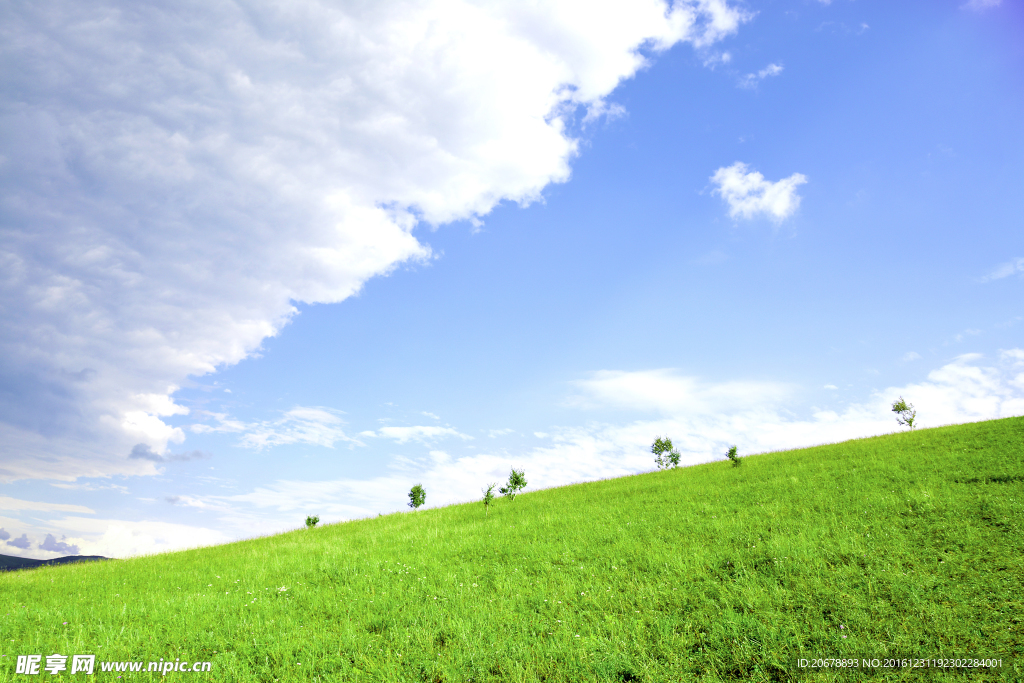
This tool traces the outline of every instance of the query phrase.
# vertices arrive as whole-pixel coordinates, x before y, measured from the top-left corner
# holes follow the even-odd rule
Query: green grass
[[[170,678],[234,681],[525,681],[1024,680],[1024,418],[1012,418],[747,457],[738,469],[724,462],[522,494],[512,503],[499,499],[486,517],[481,503],[390,515],[213,547],[128,560],[40,568],[0,575],[0,680],[13,680],[16,654],[96,654],[97,661],[183,659],[213,661],[211,673],[167,673]],[[1002,658],[998,670],[811,671],[796,667],[797,657],[888,657]],[[124,677],[147,681],[159,675],[138,672]],[[96,679],[117,680],[97,666]]]

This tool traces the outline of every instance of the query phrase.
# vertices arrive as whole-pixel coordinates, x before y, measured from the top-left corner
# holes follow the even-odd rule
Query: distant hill
[[[33,568],[44,565],[54,565],[88,561],[106,560],[108,558],[101,556],[68,556],[45,560],[39,560],[14,556],[0,555],[0,571],[8,571],[29,568]]]

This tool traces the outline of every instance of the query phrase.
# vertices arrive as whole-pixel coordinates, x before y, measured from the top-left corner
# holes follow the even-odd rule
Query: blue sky
[[[335,521],[401,510],[410,485],[423,483],[429,506],[470,500],[516,465],[534,489],[654,469],[649,445],[658,434],[673,437],[688,464],[723,458],[728,445],[752,453],[896,431],[890,405],[900,394],[917,406],[922,427],[1024,414],[1024,191],[1024,12],[1012,1],[943,2],[610,2],[598,13],[584,3],[437,3],[425,1],[367,6],[298,2],[288,11],[256,3],[213,3],[191,8],[73,3],[4,10],[0,79],[0,217],[4,361],[0,361],[0,552],[41,558],[73,553],[125,556],[219,542],[301,526],[306,513]]]

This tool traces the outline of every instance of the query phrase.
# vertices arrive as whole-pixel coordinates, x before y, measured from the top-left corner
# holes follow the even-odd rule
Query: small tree
[[[733,445],[735,446],[731,446],[727,453],[727,456],[732,463],[733,467],[739,467],[741,464],[741,459],[737,455],[737,446]]]
[[[671,439],[658,437],[652,445],[651,450],[655,456],[655,461],[659,469],[665,469],[677,467],[680,461],[680,454],[674,448]]]
[[[493,501],[495,497],[493,493],[493,489],[498,485],[496,483],[489,485],[486,489],[482,489],[484,495],[483,499],[483,503],[485,507],[485,516],[488,514],[489,508]]]
[[[913,405],[906,403],[902,396],[892,404],[892,411],[897,414],[896,418],[899,425],[904,426],[908,426],[912,431],[914,428],[914,424],[916,417],[916,411]]]
[[[408,495],[410,502],[408,503],[409,507],[416,509],[425,503],[425,491],[421,485],[418,484],[412,487]]]
[[[502,495],[508,496],[511,501],[514,501],[516,494],[528,484],[524,475],[524,471],[518,471],[513,468],[510,473],[508,481],[505,487],[500,488],[499,491]]]
[[[307,516],[306,521],[305,519],[305,524],[307,528],[314,528],[318,524],[320,520],[318,516]]]

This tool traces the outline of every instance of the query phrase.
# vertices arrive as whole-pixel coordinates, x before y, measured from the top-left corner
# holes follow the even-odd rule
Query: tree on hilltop
[[[527,485],[523,470],[516,470],[512,468],[508,481],[505,487],[500,488],[499,492],[507,497],[512,501],[514,501],[516,494]]]
[[[901,395],[899,399],[892,404],[892,412],[897,414],[897,422],[902,426],[908,426],[912,431],[914,428],[914,424],[916,417],[916,411],[913,404],[908,404]]]
[[[658,437],[652,445],[651,450],[655,456],[655,461],[659,469],[665,469],[677,467],[680,461],[680,455],[678,451],[674,449],[671,439],[667,437]]]
[[[412,487],[408,495],[410,501],[407,505],[415,509],[424,504],[425,500],[425,491],[421,485],[418,484]]]

